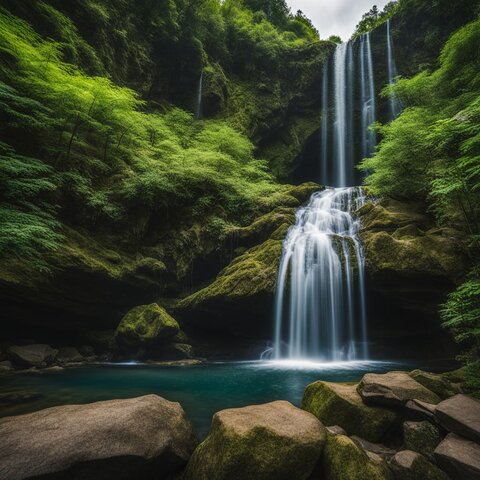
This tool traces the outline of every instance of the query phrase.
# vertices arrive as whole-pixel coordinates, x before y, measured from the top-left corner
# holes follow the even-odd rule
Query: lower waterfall
[[[364,254],[358,237],[359,223],[353,213],[366,202],[361,187],[330,188],[313,194],[308,205],[297,212],[295,225],[291,227],[284,241],[282,256],[278,273],[275,306],[275,322],[273,359],[312,359],[334,361],[368,359],[365,295]]]

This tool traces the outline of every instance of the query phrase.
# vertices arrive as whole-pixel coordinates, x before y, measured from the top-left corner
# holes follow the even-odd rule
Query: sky
[[[377,5],[380,11],[388,2],[388,0],[290,0],[286,0],[294,14],[298,10],[302,10],[305,15],[312,20],[313,23],[318,30],[322,39],[326,39],[332,35],[339,35],[344,40],[348,40],[354,31],[363,14],[370,10],[373,5]]]

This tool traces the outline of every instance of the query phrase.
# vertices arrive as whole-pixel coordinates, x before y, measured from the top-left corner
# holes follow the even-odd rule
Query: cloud
[[[381,10],[389,1],[387,0],[286,0],[294,14],[298,10],[302,10],[305,15],[310,18],[318,30],[322,39],[326,39],[332,35],[339,35],[344,40],[348,40],[354,31],[363,14],[369,10],[373,5],[377,5]]]

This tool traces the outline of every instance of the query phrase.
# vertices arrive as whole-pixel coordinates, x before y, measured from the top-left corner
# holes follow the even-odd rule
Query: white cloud
[[[305,15],[310,18],[319,32],[322,39],[326,39],[332,35],[339,35],[344,40],[348,40],[354,31],[363,14],[369,10],[375,4],[382,10],[389,0],[286,0],[294,14],[298,10],[302,10]]]

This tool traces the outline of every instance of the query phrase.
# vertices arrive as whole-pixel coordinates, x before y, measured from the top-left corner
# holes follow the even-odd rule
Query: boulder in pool
[[[105,401],[82,405],[68,405],[50,408],[24,415],[0,419],[0,479],[20,480],[38,476],[60,480],[105,480],[113,478],[130,479],[158,479],[169,478],[184,467],[197,443],[193,428],[181,406],[155,395],[149,395],[131,399]]]
[[[476,443],[461,437],[453,433],[449,433],[445,438],[438,446],[435,450],[434,454],[438,464],[444,470],[450,475],[452,479],[459,480],[475,480],[480,478],[480,446]]]
[[[30,344],[32,345],[18,346],[11,346],[7,351],[8,356],[14,363],[24,367],[44,367],[53,362],[58,352],[49,345],[45,344]]]
[[[181,330],[176,320],[167,313],[166,310],[155,303],[147,305],[142,305],[132,308],[122,319],[115,333],[115,338],[120,346],[126,348],[140,348],[171,339]]]
[[[189,462],[183,480],[305,480],[311,475],[321,454],[326,438],[325,427],[312,415],[295,407],[287,401],[277,401],[271,403],[224,410],[214,414],[210,431],[207,437],[196,449]]]
[[[459,394],[438,404],[435,410],[435,415],[443,427],[450,431],[480,443],[480,401],[466,395]]]
[[[385,462],[376,454],[369,455],[350,438],[343,435],[333,435],[328,433],[321,464],[322,474],[320,478],[323,480],[391,480],[393,477]]]
[[[401,480],[449,480],[448,475],[435,465],[427,460],[424,456],[416,452],[409,450],[402,450],[397,453],[391,460],[389,464],[393,471],[396,479]]]
[[[85,360],[76,347],[63,347],[59,348],[56,360],[58,363],[63,364],[83,362]]]
[[[302,401],[302,408],[316,416],[323,424],[340,426],[350,435],[356,435],[372,442],[379,442],[385,433],[397,420],[398,416],[394,411],[365,405],[356,390],[356,386],[330,382],[317,381],[307,386]]]
[[[413,379],[408,373],[394,371],[382,374],[369,373],[364,375],[362,379],[358,385],[357,390],[365,403],[372,405],[379,405],[391,407],[403,407],[409,400],[416,399],[420,400],[424,402],[436,404],[440,402],[440,397]]]

